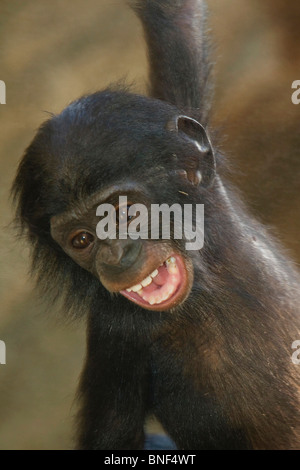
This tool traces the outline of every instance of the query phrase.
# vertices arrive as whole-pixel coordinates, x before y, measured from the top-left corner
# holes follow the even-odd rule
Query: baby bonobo
[[[251,216],[221,175],[220,166],[225,166],[213,132],[207,130],[211,90],[209,53],[205,37],[205,6],[202,0],[141,0],[130,3],[143,24],[148,49],[150,70],[149,97],[140,96],[118,86],[80,98],[42,125],[21,161],[13,188],[17,209],[17,219],[32,245],[33,270],[38,273],[38,286],[53,299],[63,294],[66,311],[87,316],[87,355],[79,390],[78,449],[144,449],[144,421],[150,414],[155,416],[179,449],[300,449],[299,366],[293,365],[291,344],[300,337],[300,299],[299,276],[282,250],[262,225]],[[145,224],[138,237],[120,237],[121,229],[136,222],[138,214],[133,208],[139,206],[148,209],[163,205],[167,206],[204,205],[204,245],[199,249],[186,249],[187,236],[175,237],[174,216],[170,217],[170,237],[163,237],[160,226],[156,237],[146,236]],[[115,208],[116,236],[98,237],[103,217],[108,217],[103,208]],[[199,223],[193,218],[193,227]]]

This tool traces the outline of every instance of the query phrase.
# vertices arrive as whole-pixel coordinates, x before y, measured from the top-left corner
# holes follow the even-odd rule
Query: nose
[[[100,269],[107,269],[113,272],[119,272],[124,271],[132,266],[136,261],[140,253],[141,249],[141,245],[140,241],[136,240],[126,239],[128,240],[110,240],[102,242],[102,245],[99,250],[97,258],[97,265],[100,264]]]

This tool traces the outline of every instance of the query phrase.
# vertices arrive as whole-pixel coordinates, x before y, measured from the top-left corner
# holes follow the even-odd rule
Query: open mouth
[[[186,288],[187,275],[184,262],[181,256],[177,255],[172,255],[144,279],[140,283],[119,292],[130,300],[145,308],[156,310],[164,310],[172,307],[180,301]]]

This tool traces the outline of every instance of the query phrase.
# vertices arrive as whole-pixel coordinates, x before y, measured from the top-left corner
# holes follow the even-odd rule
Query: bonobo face
[[[140,204],[149,209],[154,204],[178,205],[182,209],[185,204],[198,204],[200,194],[204,195],[213,180],[215,172],[215,159],[209,139],[203,126],[191,118],[180,114],[179,110],[167,104],[124,92],[103,91],[78,100],[43,125],[26,153],[22,163],[22,190],[23,202],[20,212],[29,225],[31,236],[36,237],[53,248],[53,240],[80,266],[97,277],[106,289],[113,293],[120,293],[132,302],[150,310],[165,310],[176,307],[188,297],[193,283],[193,266],[191,254],[186,251],[184,238],[157,236],[148,236],[137,238],[119,236],[120,225],[130,232],[130,227],[136,216],[126,215],[124,222],[122,213],[133,205]],[[102,204],[108,204],[117,210],[118,217],[115,221],[115,233],[106,237],[97,236],[102,214],[96,211]],[[127,198],[126,207],[119,210],[120,197]],[[82,274],[79,269],[74,275],[77,281]],[[32,182],[32,168],[35,168],[35,178]],[[173,229],[173,233],[177,227],[174,218]]]
[[[145,208],[150,207],[150,202],[144,192],[137,191],[138,183],[110,187],[94,195],[82,206],[58,216],[51,217],[51,233],[53,238],[76,263],[96,276],[106,289],[113,293],[119,293],[128,299],[144,308],[152,310],[167,310],[175,307],[182,303],[189,295],[193,281],[193,269],[192,264],[188,257],[184,257],[175,243],[170,240],[132,239],[128,237],[120,240],[120,226],[127,225],[124,231],[128,233],[130,225],[136,218],[129,215],[131,206],[142,203]],[[100,220],[96,210],[102,204],[110,204],[115,210],[115,218],[111,222],[116,223],[116,237],[100,240],[97,235],[97,226]],[[119,206],[119,195],[126,195],[127,203],[126,207]]]

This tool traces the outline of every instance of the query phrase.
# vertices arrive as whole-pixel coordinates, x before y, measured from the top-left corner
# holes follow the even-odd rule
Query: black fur
[[[204,4],[199,0],[143,0],[132,3],[144,25],[150,58],[150,98],[135,95],[119,86],[78,99],[58,115],[43,124],[22,159],[13,188],[17,209],[17,218],[33,247],[33,271],[38,273],[37,285],[53,299],[64,294],[65,308],[77,316],[86,313],[88,317],[88,338],[87,355],[79,392],[81,407],[79,418],[77,447],[81,449],[141,449],[144,444],[144,422],[147,415],[153,412],[180,449],[279,449],[300,447],[299,370],[291,361],[291,343],[298,338],[300,329],[299,304],[299,277],[288,258],[266,230],[248,214],[242,204],[220,175],[221,156],[213,144],[217,175],[211,178],[210,185],[196,185],[190,177],[207,160],[194,147],[200,127],[195,130],[188,119],[186,128],[173,125],[185,113],[207,127],[210,89],[208,78],[210,69],[205,42]],[[205,203],[205,245],[199,252],[186,252],[183,241],[173,240],[171,244],[193,270],[189,296],[179,305],[167,311],[153,311],[141,308],[118,294],[109,292],[99,281],[99,273],[77,264],[50,234],[51,218],[61,214],[80,222],[89,214],[87,201],[95,195],[115,186],[122,188],[130,182],[134,195],[151,203]],[[159,240],[143,243],[135,277],[143,271],[145,263],[160,250],[164,250],[170,244]],[[117,272],[116,283],[124,276],[134,279],[134,273],[130,270]],[[182,169],[187,170],[187,178],[175,172]],[[97,262],[101,248],[94,255]],[[211,155],[212,148],[204,150]]]

